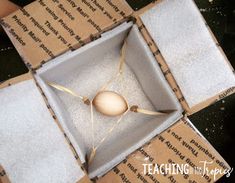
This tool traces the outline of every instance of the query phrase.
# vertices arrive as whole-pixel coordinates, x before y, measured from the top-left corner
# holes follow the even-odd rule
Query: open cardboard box
[[[206,148],[217,159],[210,168],[218,167],[229,170],[229,166],[213,148],[193,126],[187,118],[187,116],[234,92],[235,78],[231,67],[206,26],[196,6],[192,1],[184,0],[180,2],[164,0],[150,5],[138,12],[133,13],[125,1],[120,0],[115,2],[107,1],[96,2],[92,1],[84,1],[73,3],[69,1],[37,1],[3,19],[1,23],[27,65],[34,72],[1,84],[1,98],[4,98],[1,113],[1,119],[10,124],[15,121],[19,124],[24,121],[21,133],[29,135],[23,137],[7,125],[1,125],[1,132],[9,145],[2,153],[4,158],[0,159],[0,163],[4,167],[12,182],[46,182],[84,182],[88,181],[83,170],[86,163],[86,156],[89,152],[91,141],[90,134],[89,109],[72,97],[54,90],[46,84],[46,81],[56,82],[85,93],[92,97],[100,86],[111,77],[118,63],[119,53],[124,40],[128,41],[125,58],[127,75],[125,77],[128,90],[136,92],[127,94],[132,102],[136,102],[158,110],[172,109],[176,111],[166,116],[152,118],[137,114],[127,116],[113,134],[98,150],[94,160],[89,167],[87,174],[91,179],[96,177],[102,182],[131,180],[137,182],[136,172],[130,172],[130,162],[141,171],[141,164],[147,159],[138,154],[139,150],[125,160],[123,164],[117,165],[124,173],[129,171],[124,178],[118,173],[111,172],[101,177],[130,154],[148,142],[153,139],[144,151],[157,156],[171,157],[175,162],[183,161],[168,148],[164,147],[160,150],[161,144],[156,143],[158,138],[153,138],[162,132],[167,138],[172,138],[172,133],[163,132],[171,126],[172,131],[176,130],[185,141],[195,139],[197,143]],[[112,122],[98,115],[99,120],[97,138],[102,138]],[[54,159],[50,156],[42,160],[40,165],[33,157],[37,153],[42,156],[41,151],[53,152]],[[27,140],[20,146],[21,152],[16,156],[12,148],[28,137],[34,139],[30,144]],[[199,153],[198,157],[190,157],[197,166],[201,160],[211,160],[208,156]],[[185,154],[190,154],[190,150],[185,148],[182,144],[171,139],[174,145]],[[195,175],[191,175],[192,179],[202,182],[207,181]],[[56,152],[51,146],[61,141]],[[44,133],[33,136],[33,131],[40,132],[45,127]],[[24,151],[30,149],[34,145],[38,145],[39,149]],[[12,140],[19,136],[19,141],[9,141],[9,133]],[[71,148],[71,152],[63,137],[63,133]],[[41,178],[33,181],[37,172]],[[14,83],[18,83],[8,87],[7,83]],[[131,21],[131,14],[137,21]],[[36,161],[37,170],[32,166]],[[72,158],[73,153],[79,162]],[[169,14],[173,8],[175,13]],[[51,168],[43,168],[46,164]],[[187,180],[180,177],[181,182]],[[66,9],[72,11],[69,15]],[[27,128],[29,124],[33,126],[29,129]],[[5,157],[11,157],[11,162]],[[23,156],[22,162],[18,163]],[[61,156],[64,152],[65,158]],[[27,157],[27,153],[32,155]]]
[[[182,117],[182,109],[178,101],[173,92],[167,83],[160,69],[146,43],[142,37],[136,25],[132,27],[132,23],[125,23],[105,34],[99,39],[67,55],[56,58],[37,71],[36,78],[39,84],[47,97],[49,102],[55,113],[61,123],[63,128],[70,139],[71,140],[83,163],[85,163],[85,156],[91,148],[91,134],[86,131],[91,131],[91,125],[89,113],[91,109],[79,101],[74,102],[66,101],[69,96],[64,96],[61,102],[52,89],[43,81],[50,81],[58,83],[64,83],[63,85],[68,87],[70,85],[75,86],[81,84],[78,90],[83,93],[87,90],[89,98],[94,97],[96,92],[102,85],[101,81],[106,72],[103,65],[109,65],[107,71],[116,68],[114,60],[118,65],[119,52],[125,37],[127,37],[126,58],[126,62],[133,72],[138,80],[140,85],[136,86],[130,81],[125,83],[126,93],[129,90],[134,90],[126,95],[127,101],[132,96],[132,102],[138,102],[141,107],[146,99],[150,101],[156,110],[165,110],[169,109],[177,111],[168,115],[158,116],[154,118],[150,118],[149,116],[131,113],[123,119],[118,128],[114,130],[109,140],[100,146],[94,159],[89,167],[89,174],[92,178],[101,175],[119,162],[136,149],[140,147],[152,138],[164,130]],[[97,142],[103,138],[111,126],[106,124],[116,120],[109,117],[104,117],[100,115],[101,124],[100,130],[96,133]],[[105,63],[105,55],[113,52],[116,51],[108,62],[113,64]],[[78,75],[71,84],[69,79],[71,74]],[[143,90],[146,96],[145,98],[138,95],[139,90]],[[87,144],[84,145],[81,139],[86,139]],[[76,108],[65,115],[67,110],[71,110],[71,108]],[[67,109],[62,104],[68,102]],[[72,122],[77,122],[77,130],[76,128]],[[84,78],[83,71],[88,73]],[[102,65],[98,69],[96,65]],[[83,78],[85,82],[81,82]],[[72,96],[71,100],[75,100]],[[79,77],[81,74],[83,77]],[[83,123],[89,123],[86,125]],[[109,78],[104,79],[109,80]]]

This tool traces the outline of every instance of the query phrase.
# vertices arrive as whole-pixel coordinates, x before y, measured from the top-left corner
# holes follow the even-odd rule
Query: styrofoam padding
[[[234,74],[224,55],[216,44],[212,36],[207,28],[203,18],[193,0],[163,0],[151,9],[142,14],[141,18],[145,26],[160,50],[174,77],[181,90],[190,108],[222,92],[231,87],[235,86],[235,79]]]
[[[52,117],[34,81],[31,79],[5,88],[0,90],[0,140],[0,163],[4,168],[12,183],[38,183],[47,182],[54,183],[75,182],[81,179],[84,175],[84,174],[69,147],[69,145],[66,141],[63,134]]]

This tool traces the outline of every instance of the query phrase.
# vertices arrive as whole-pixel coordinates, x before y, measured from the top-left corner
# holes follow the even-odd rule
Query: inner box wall
[[[127,62],[126,71],[130,66],[130,71],[134,72],[137,79],[146,96],[144,101],[151,102],[145,106],[153,105],[153,109],[173,109],[177,111],[169,115],[153,118],[137,114],[132,114],[139,120],[129,126],[127,125],[125,130],[126,136],[121,133],[110,137],[109,141],[102,145],[102,148],[98,149],[96,157],[90,167],[88,176],[93,177],[101,175],[106,172],[132,152],[178,120],[182,115],[182,109],[165,79],[156,61],[144,40],[141,36],[136,26],[133,27],[127,39],[127,45],[126,64]],[[68,114],[61,98],[56,95],[67,95],[65,94],[60,94],[46,85],[44,81],[66,81],[66,74],[76,72],[79,74],[83,67],[84,69],[92,63],[99,62],[103,59],[103,55],[113,51],[118,59],[121,46],[131,27],[131,23],[125,23],[117,28],[106,33],[99,39],[73,52],[68,53],[57,58],[52,61],[39,70],[36,77],[47,97],[58,118],[69,137],[80,157],[83,163],[85,160],[85,155],[88,153],[86,145],[81,142],[81,134],[78,134],[76,127],[71,122],[72,116]],[[89,129],[84,129],[82,125],[81,130],[91,130]],[[84,121],[84,123],[90,123],[90,121]],[[126,123],[124,119],[122,123]],[[87,110],[89,111],[89,106]]]

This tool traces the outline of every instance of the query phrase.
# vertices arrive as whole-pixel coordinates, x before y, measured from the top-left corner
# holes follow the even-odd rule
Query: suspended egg
[[[128,107],[127,103],[124,97],[115,92],[111,91],[102,91],[97,94],[92,102],[96,110],[101,113],[108,116],[117,116],[122,114],[127,111]]]

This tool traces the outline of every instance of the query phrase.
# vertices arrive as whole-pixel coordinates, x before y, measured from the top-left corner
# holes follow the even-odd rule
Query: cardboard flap
[[[19,10],[13,13],[1,20],[1,23],[10,38],[20,54],[28,66],[34,69],[38,67],[45,62],[68,50],[72,50],[84,45],[98,36],[103,32],[111,28],[125,20],[126,18],[132,14],[132,10],[124,0],[118,0],[114,1],[110,0],[105,1],[99,0],[94,1],[92,0],[69,1],[63,0],[38,0]]]
[[[203,136],[197,132],[187,118],[183,118],[171,127],[159,135],[147,144],[129,156],[111,171],[102,177],[96,182],[101,183],[109,183],[111,179],[114,183],[129,182],[153,182],[157,183],[170,182],[181,182],[179,183],[196,182],[204,183],[211,182],[215,182],[227,172],[225,170],[229,171],[230,167]],[[189,170],[190,172],[186,174],[186,172],[181,173],[177,167],[181,167],[181,170]],[[216,174],[213,170],[220,170],[220,173]],[[207,168],[208,173],[205,173],[204,168]],[[202,173],[197,172],[201,167]]]
[[[227,59],[208,27],[195,4],[192,0],[184,0],[180,1],[174,0],[162,0],[162,1],[152,4],[136,13],[138,15],[137,22],[141,31],[149,45],[154,55],[161,66],[165,76],[182,105],[189,115],[215,102],[225,96],[234,92],[235,80],[233,69]]]
[[[14,84],[18,84],[17,83],[31,79],[32,79],[32,76],[30,72],[29,72],[25,74],[23,74],[21,75],[7,80],[2,82],[0,82],[0,89],[10,86]]]

